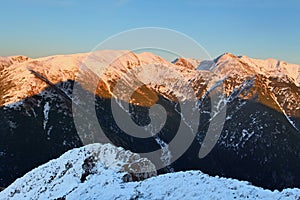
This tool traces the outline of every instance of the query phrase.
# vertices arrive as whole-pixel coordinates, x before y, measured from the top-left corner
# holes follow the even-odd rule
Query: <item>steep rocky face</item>
[[[3,161],[0,167],[1,186],[5,186],[31,169],[53,158],[57,157],[69,149],[83,145],[82,135],[78,136],[78,131],[86,133],[84,140],[91,142],[106,142],[98,133],[94,125],[90,121],[90,114],[96,110],[98,121],[106,136],[116,145],[135,152],[142,153],[163,148],[163,153],[157,162],[165,162],[171,159],[175,147],[166,145],[175,137],[182,121],[186,136],[196,137],[189,148],[176,162],[158,172],[162,173],[171,170],[199,169],[207,173],[246,180],[263,187],[279,189],[289,187],[300,186],[300,159],[299,87],[291,68],[297,65],[283,64],[274,70],[273,61],[263,61],[227,54],[221,56],[213,61],[191,62],[180,58],[180,62],[170,63],[151,53],[136,54],[128,51],[100,51],[93,55],[85,54],[55,56],[37,59],[31,59],[22,63],[8,64],[1,70],[1,90],[0,131],[1,135],[0,154]],[[112,113],[111,103],[116,101],[122,113],[130,116],[135,123],[141,126],[147,126],[151,121],[149,107],[157,103],[166,109],[166,122],[160,131],[153,137],[144,139],[131,136],[119,127]],[[212,96],[217,95],[216,89],[220,83],[224,85],[218,105],[227,105],[226,118],[220,137],[212,151],[205,158],[199,158],[199,149],[203,147],[203,140],[210,126],[217,128],[221,124],[211,124],[224,108],[220,106],[213,114]],[[185,82],[190,84],[197,98],[196,103],[189,115],[193,116],[199,113],[200,117],[196,134],[190,130],[191,125],[180,112],[180,105],[190,101],[192,97],[186,94]],[[95,96],[95,108],[83,109],[75,113],[88,123],[75,127],[73,109],[79,109],[86,103],[73,95],[74,84],[80,88],[80,96]],[[134,94],[128,99],[127,91],[139,84],[139,79],[148,80],[149,76],[155,78],[135,90]],[[114,89],[120,82],[124,83],[117,95]],[[122,107],[129,102],[129,110]],[[97,74],[102,74],[100,82]],[[144,71],[142,66],[149,66]],[[90,65],[86,66],[87,58]],[[75,102],[78,107],[71,105]],[[278,71],[284,74],[279,76]]]

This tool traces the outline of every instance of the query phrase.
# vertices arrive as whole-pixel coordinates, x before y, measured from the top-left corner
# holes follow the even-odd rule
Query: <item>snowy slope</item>
[[[265,84],[264,88],[269,86],[268,82],[273,82],[269,79],[277,79],[283,81],[288,84],[294,84],[299,87],[300,83],[300,65],[291,64],[273,59],[262,60],[250,58],[246,56],[236,56],[230,53],[226,53],[211,61],[205,60],[204,61],[188,58],[179,58],[171,63],[160,57],[154,54],[146,52],[137,54],[126,50],[106,50],[97,52],[67,55],[59,55],[33,59],[22,56],[8,57],[0,57],[0,71],[1,95],[0,105],[9,105],[16,103],[29,96],[41,93],[48,85],[43,81],[37,78],[30,70],[32,70],[42,75],[53,84],[64,82],[68,80],[75,80],[81,67],[85,66],[98,75],[100,75],[109,93],[112,93],[115,85],[121,78],[125,80],[128,85],[127,87],[132,87],[131,84],[135,83],[132,79],[148,77],[158,77],[156,81],[147,86],[167,98],[176,98],[187,99],[184,95],[186,89],[186,85],[180,86],[174,79],[182,78],[184,82],[191,82],[196,93],[204,94],[212,85],[214,83],[225,78],[234,77],[236,84],[227,86],[230,90],[225,92],[228,94],[237,86],[247,79],[260,75],[268,79]],[[300,110],[300,109],[291,105],[288,109],[284,104],[299,103],[296,99],[291,102],[280,102],[278,103],[288,115],[294,115],[293,110]],[[146,65],[160,65],[146,70],[136,71],[137,76],[132,76],[128,72],[134,68]],[[167,70],[161,66],[165,66],[170,67],[169,74],[165,74]],[[269,87],[269,93],[273,93],[274,87]],[[290,92],[284,92],[289,96],[295,96]],[[94,78],[90,77],[90,82],[92,82]],[[276,97],[273,101],[277,101]],[[156,70],[161,68],[161,71]],[[212,70],[212,74],[209,70]],[[86,81],[86,75],[84,80]]]
[[[178,58],[172,62],[179,66],[183,66],[189,69],[206,70],[212,70],[216,73],[223,77],[225,77],[231,74],[237,73],[241,76],[250,75],[260,74],[269,77],[285,78],[285,76],[290,78],[297,86],[300,86],[300,65],[296,64],[287,63],[287,62],[274,59],[270,58],[265,60],[252,58],[244,55],[242,56],[237,56],[231,53],[225,53],[215,59],[211,61],[207,60],[200,60],[189,58]]]
[[[293,80],[297,86],[300,86],[300,65],[292,64],[282,61],[274,59],[269,59],[263,60],[250,58],[246,56],[241,56],[239,59],[243,62],[247,63],[250,66],[254,68],[257,73],[264,74],[267,76],[272,76],[282,78],[284,78],[284,76],[287,76]]]
[[[158,176],[147,179],[143,181],[133,182],[127,179],[128,171],[134,169],[135,171],[142,170],[144,166],[148,170],[154,169],[153,164],[146,159],[141,158],[137,155],[111,145],[92,144],[78,149],[74,149],[66,153],[59,158],[51,161],[35,169],[16,181],[6,189],[0,193],[0,200],[13,199],[53,199],[62,198],[70,200],[71,199],[155,199],[271,199],[300,199],[300,189],[286,189],[281,192],[266,190],[253,186],[246,182],[230,179],[209,176],[199,171],[192,171],[172,173]],[[85,179],[81,178],[89,169],[89,172]],[[155,175],[155,173],[146,175],[144,178],[150,177]],[[92,161],[90,159],[92,155],[96,155]],[[127,166],[126,171],[124,166]]]
[[[7,105],[18,102],[25,98],[42,92],[48,85],[43,81],[36,77],[30,70],[39,73],[52,83],[55,84],[69,80],[74,80],[83,65],[88,65],[87,67],[94,72],[99,75],[104,69],[109,68],[105,71],[105,75],[101,78],[109,85],[108,81],[112,82],[121,77],[128,69],[136,66],[159,63],[169,65],[170,63],[163,59],[151,53],[144,53],[136,54],[130,51],[116,50],[103,50],[92,54],[88,53],[65,55],[58,55],[40,58],[32,59],[23,56],[9,57],[0,57],[0,81],[4,89],[2,89],[1,94],[2,100],[0,101],[0,105]]]

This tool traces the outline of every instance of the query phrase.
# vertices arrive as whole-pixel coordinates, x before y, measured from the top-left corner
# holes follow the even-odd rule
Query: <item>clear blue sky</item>
[[[4,56],[20,54],[36,57],[55,54],[61,54],[83,52],[88,52],[104,39],[121,31],[133,28],[154,26],[174,29],[190,36],[200,43],[214,57],[226,52],[231,52],[238,55],[247,55],[251,57],[264,58],[271,57],[300,64],[300,1],[296,0],[181,0],[164,1],[153,0],[65,0],[8,0],[1,1],[0,12],[1,35],[0,40],[0,55]]]

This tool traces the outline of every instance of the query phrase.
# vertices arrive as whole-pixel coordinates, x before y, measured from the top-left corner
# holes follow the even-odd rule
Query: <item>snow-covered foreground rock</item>
[[[272,191],[253,186],[246,182],[230,179],[209,176],[198,171],[179,172],[156,176],[155,166],[148,160],[121,148],[115,147],[109,144],[93,144],[81,148],[70,150],[59,158],[51,161],[35,169],[16,181],[0,194],[0,199],[69,199],[156,199],[273,199],[300,199],[300,189],[286,189],[281,192],[277,191]],[[139,172],[149,172],[140,174]],[[139,180],[135,182],[131,181]]]
[[[118,148],[109,144],[93,144],[80,148],[71,150],[64,154],[59,158],[51,161],[31,171],[21,178],[16,180],[13,184],[0,194],[0,199],[54,199],[63,196],[76,195],[72,197],[76,200],[76,196],[80,193],[81,189],[93,191],[92,185],[99,187],[100,185],[103,189],[113,191],[112,189],[120,187],[119,183],[124,182],[128,182],[134,180],[141,180],[156,175],[156,170],[154,165],[148,159],[142,158],[137,154],[126,151],[122,148]],[[102,192],[97,189],[94,192]]]

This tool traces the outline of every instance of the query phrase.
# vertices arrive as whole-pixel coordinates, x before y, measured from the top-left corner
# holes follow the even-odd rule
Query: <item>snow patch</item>
[[[46,130],[46,128],[49,118],[49,113],[50,109],[49,102],[46,102],[44,106],[44,110],[43,111],[44,115],[44,119],[43,124],[44,130]]]

